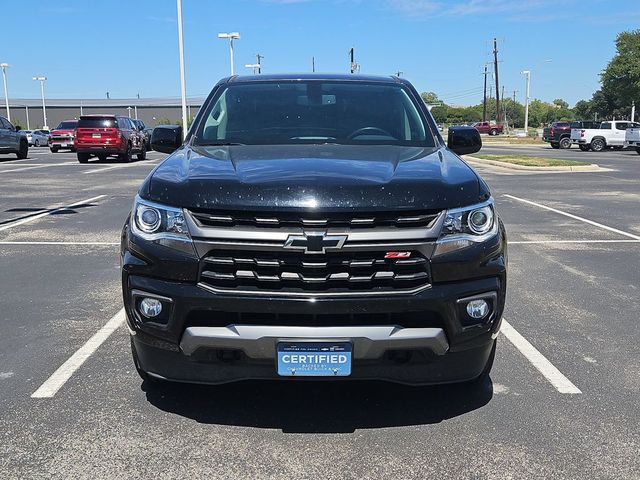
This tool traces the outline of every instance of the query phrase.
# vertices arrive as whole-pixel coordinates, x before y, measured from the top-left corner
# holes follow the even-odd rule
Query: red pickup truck
[[[504,128],[502,124],[493,124],[489,122],[475,122],[472,126],[477,129],[479,133],[483,133],[488,134],[494,136],[503,133],[503,128]]]

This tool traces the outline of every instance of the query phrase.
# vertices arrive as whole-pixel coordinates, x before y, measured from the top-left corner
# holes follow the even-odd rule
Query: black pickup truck
[[[570,148],[572,144],[571,138],[571,129],[599,128],[600,122],[590,121],[581,121],[565,122],[560,121],[551,123],[549,127],[543,129],[543,141],[550,143],[551,147],[555,149],[566,149]]]
[[[153,150],[172,154],[143,181],[122,233],[121,254],[123,295],[136,370],[149,385],[163,381],[222,383],[245,379],[347,378],[380,379],[411,384],[462,382],[480,386],[492,367],[506,293],[506,234],[485,181],[457,155],[477,152],[482,145],[478,131],[471,127],[451,127],[447,147],[418,92],[405,79],[354,75],[265,75],[224,79],[215,86],[183,141],[181,127],[161,126],[153,129]]]

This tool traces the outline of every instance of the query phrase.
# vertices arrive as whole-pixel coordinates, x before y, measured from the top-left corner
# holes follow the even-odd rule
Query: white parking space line
[[[543,240],[521,241],[508,241],[508,245],[529,244],[596,244],[605,243],[609,244],[628,243],[640,243],[640,240],[616,240],[606,239],[604,240]]]
[[[52,398],[59,390],[83,364],[109,337],[109,336],[123,324],[125,320],[125,313],[123,308],[115,315],[101,328],[81,347],[65,362],[31,395],[31,398]]]
[[[565,376],[527,340],[518,332],[515,330],[507,320],[503,318],[501,326],[501,332],[529,361],[549,382],[555,388],[561,393],[565,394],[581,394],[581,390],[577,387]]]
[[[32,222],[39,219],[52,214],[65,210],[69,209],[101,199],[106,197],[106,195],[100,195],[84,200],[60,207],[51,209],[47,209],[42,211],[35,212],[35,215],[0,226],[0,231],[2,231],[21,225]]]
[[[91,174],[103,172],[111,170],[137,166],[143,166],[148,165],[155,166],[155,163],[148,163],[145,161],[140,161],[145,163],[136,162],[127,164],[119,165],[115,165],[98,169],[85,171],[84,170],[83,174]]]
[[[556,209],[545,205],[521,198],[512,195],[506,194],[502,196],[524,203],[544,209],[576,220],[619,234],[636,240],[640,240],[640,236],[598,223],[591,220]]]
[[[118,242],[76,242],[72,241],[66,242],[60,242],[34,241],[0,241],[0,245],[56,245],[76,245],[99,246],[116,246],[121,244]]]
[[[34,166],[28,166],[10,170],[4,169],[2,171],[3,174],[16,172],[20,172],[29,170],[45,168],[49,167],[62,166],[71,165],[76,163],[78,162],[65,162],[63,163],[56,163]]]

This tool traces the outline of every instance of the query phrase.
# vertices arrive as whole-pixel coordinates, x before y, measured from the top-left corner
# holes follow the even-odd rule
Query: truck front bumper
[[[496,338],[504,304],[504,284],[502,279],[495,277],[438,285],[418,293],[407,296],[315,299],[236,297],[214,293],[193,285],[131,275],[126,280],[125,303],[132,340],[140,368],[154,377],[179,382],[215,384],[250,379],[285,379],[277,375],[277,347],[280,342],[345,342],[353,345],[352,375],[343,378],[362,379],[377,379],[409,384],[431,384],[467,381],[479,376],[487,362]],[[470,323],[460,300],[485,297],[491,306],[491,312],[482,322]],[[166,308],[162,323],[145,320],[138,310],[139,300],[145,297],[160,298]],[[304,319],[323,318],[362,318],[362,324],[334,324],[306,326]],[[264,322],[271,315],[283,319],[282,324]],[[396,319],[397,323],[380,320],[383,315]],[[404,313],[413,320],[402,326]],[[238,309],[247,320],[240,323]]]

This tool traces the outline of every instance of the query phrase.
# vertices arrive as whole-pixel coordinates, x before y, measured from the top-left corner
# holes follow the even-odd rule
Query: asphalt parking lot
[[[26,161],[0,155],[0,478],[416,478],[504,479],[509,478],[640,478],[640,428],[638,420],[640,391],[640,283],[639,156],[634,152],[602,152],[559,151],[546,147],[487,146],[481,152],[541,155],[592,161],[610,170],[596,173],[532,173],[485,167],[479,169],[490,186],[509,235],[509,283],[504,325],[490,382],[477,392],[458,386],[414,388],[375,382],[247,382],[215,387],[176,385],[149,391],[136,374],[130,356],[128,334],[122,322],[118,251],[119,233],[139,183],[164,156],[153,151],[146,161],[78,164],[74,154],[32,148]]]

